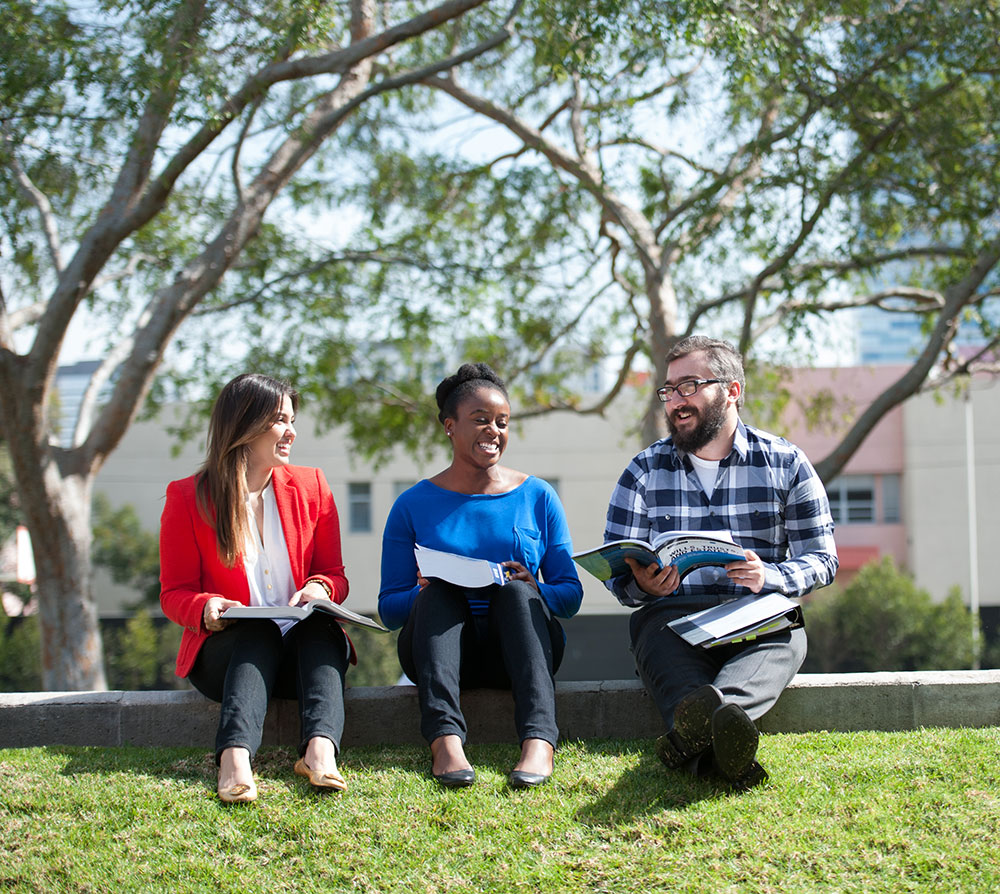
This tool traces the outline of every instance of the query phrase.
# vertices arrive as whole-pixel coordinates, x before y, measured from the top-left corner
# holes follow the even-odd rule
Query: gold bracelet
[[[306,584],[311,583],[315,583],[321,586],[326,592],[328,598],[333,599],[333,590],[324,580],[317,578],[311,578],[306,581]]]

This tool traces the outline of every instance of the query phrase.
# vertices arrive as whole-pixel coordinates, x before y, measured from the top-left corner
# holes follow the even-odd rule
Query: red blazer
[[[242,557],[238,557],[233,568],[227,568],[219,557],[214,529],[203,518],[198,509],[195,486],[197,475],[169,483],[160,526],[161,606],[166,616],[184,628],[176,665],[177,676],[188,676],[203,643],[211,634],[203,625],[204,606],[211,596],[221,596],[249,604],[250,592]],[[333,496],[321,470],[307,467],[280,466],[273,469],[272,481],[276,503],[288,549],[292,573],[297,587],[301,588],[307,579],[316,578],[330,586],[333,600],[340,604],[347,597],[349,587],[342,560],[339,520]],[[357,662],[352,646],[352,662]]]

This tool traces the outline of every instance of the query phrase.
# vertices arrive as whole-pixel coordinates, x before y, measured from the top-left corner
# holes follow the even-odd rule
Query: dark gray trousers
[[[636,610],[630,618],[631,647],[640,678],[658,707],[667,730],[672,729],[674,707],[686,694],[706,683],[714,684],[722,693],[725,701],[740,706],[754,721],[764,715],[774,704],[800,668],[806,656],[807,642],[804,629],[787,630],[749,642],[707,649],[691,646],[665,624],[692,611],[690,607],[682,608],[665,598]]]

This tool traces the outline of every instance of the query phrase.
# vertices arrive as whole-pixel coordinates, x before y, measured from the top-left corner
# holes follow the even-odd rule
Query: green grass
[[[469,746],[480,780],[471,790],[443,791],[428,777],[428,753],[416,747],[348,749],[340,761],[351,788],[344,795],[316,795],[291,770],[293,755],[286,749],[264,749],[255,766],[261,798],[255,805],[226,807],[214,797],[215,765],[206,752],[191,749],[71,748],[0,750],[0,892],[240,891],[493,892],[501,891],[714,892],[986,892],[1000,889],[1000,729],[892,733],[773,735],[762,738],[761,759],[773,776],[767,785],[744,795],[667,770],[656,761],[649,741],[568,742],[559,748],[555,781],[537,790],[510,792],[504,781],[516,755],[514,745]]]

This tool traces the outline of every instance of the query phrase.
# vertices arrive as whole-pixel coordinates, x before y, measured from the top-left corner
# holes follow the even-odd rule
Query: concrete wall
[[[1000,671],[799,675],[760,723],[763,732],[906,730],[924,727],[980,727],[1000,725]],[[117,746],[122,745],[212,747],[219,707],[193,690],[178,692],[0,693],[0,748],[63,745]],[[630,681],[557,683],[557,712],[563,739],[615,738],[652,738],[664,732],[658,713],[641,684]],[[350,688],[346,695],[345,747],[381,743],[420,744],[418,699],[413,687]],[[494,690],[471,690],[462,694],[471,742],[513,742],[515,738],[511,693]],[[263,743],[293,745],[298,742],[298,716],[295,702],[275,701],[268,712]]]

